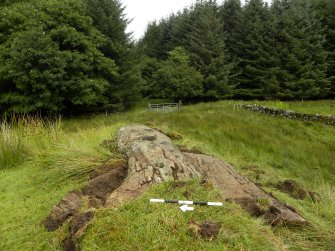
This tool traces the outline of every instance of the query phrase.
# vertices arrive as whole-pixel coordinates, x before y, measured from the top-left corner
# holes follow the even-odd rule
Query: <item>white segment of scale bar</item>
[[[150,202],[157,203],[165,203],[165,200],[163,199],[150,199]]]
[[[188,205],[192,205],[193,203],[193,201],[178,201],[178,204]]]
[[[207,202],[208,206],[223,206],[223,203],[221,202],[208,202],[208,204]]]

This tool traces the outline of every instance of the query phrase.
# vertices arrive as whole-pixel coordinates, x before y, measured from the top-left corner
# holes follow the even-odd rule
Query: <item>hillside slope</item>
[[[235,203],[227,204],[222,208],[196,208],[195,212],[183,215],[178,208],[170,205],[149,205],[148,198],[154,197],[185,198],[185,192],[190,192],[193,200],[218,200],[218,194],[211,186],[201,187],[195,179],[183,187],[174,187],[172,183],[155,186],[141,198],[127,204],[118,209],[102,209],[97,212],[96,217],[82,239],[83,250],[123,250],[127,249],[150,250],[164,249],[173,250],[187,249],[232,250],[280,250],[288,248],[292,250],[329,250],[335,246],[335,203],[332,199],[335,193],[335,127],[309,122],[295,121],[272,117],[234,108],[235,102],[226,101],[188,106],[174,113],[159,113],[143,112],[143,108],[125,114],[68,120],[54,124],[25,123],[6,132],[7,141],[2,141],[0,160],[0,199],[0,250],[61,250],[61,241],[67,233],[67,225],[53,233],[47,233],[41,223],[53,206],[68,192],[82,186],[86,179],[88,172],[110,158],[119,158],[114,151],[110,152],[99,144],[104,140],[113,138],[118,128],[128,123],[143,123],[181,137],[176,143],[190,149],[194,148],[223,159],[233,164],[238,171],[252,180],[263,185],[266,191],[271,192],[282,201],[294,206],[302,216],[310,222],[308,226],[297,228],[288,228],[284,226],[273,228],[266,225],[265,221],[251,217]],[[208,220],[221,221],[222,228],[217,238],[210,242],[193,235],[188,228],[191,220],[199,222]],[[304,190],[317,192],[320,196],[321,201],[315,203],[309,196],[302,200],[296,199],[278,190],[277,183],[287,179],[294,179]],[[4,170],[5,143],[17,144],[15,137],[19,139],[22,157]],[[5,136],[3,131],[1,135],[3,140]]]

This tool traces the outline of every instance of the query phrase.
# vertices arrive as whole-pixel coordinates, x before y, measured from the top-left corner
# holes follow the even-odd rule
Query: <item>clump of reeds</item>
[[[0,169],[5,169],[10,168],[18,164],[24,160],[26,152],[24,144],[21,136],[19,132],[11,127],[11,126],[7,121],[3,121],[0,126],[1,130],[0,131]]]
[[[38,115],[13,115],[10,117],[0,119],[0,170],[11,168],[18,165],[28,158],[33,151],[37,148],[44,149],[48,144],[47,142],[53,141],[61,131],[61,118],[53,119],[45,119]]]

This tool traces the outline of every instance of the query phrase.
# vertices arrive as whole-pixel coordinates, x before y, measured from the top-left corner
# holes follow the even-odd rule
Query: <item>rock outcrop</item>
[[[306,222],[306,221],[290,208],[284,205],[270,195],[264,192],[262,189],[246,178],[237,173],[235,169],[228,163],[219,159],[209,156],[201,154],[183,153],[190,161],[197,171],[207,178],[220,192],[223,199],[227,201],[234,201],[238,203],[253,215],[258,216],[263,215],[270,224],[289,223],[293,224]]]
[[[282,224],[300,224],[306,222],[293,208],[283,204],[272,196],[268,194],[255,184],[241,175],[226,161],[193,151],[182,151],[165,135],[161,132],[143,125],[131,125],[120,129],[117,140],[119,151],[127,156],[128,167],[125,160],[120,160],[110,165],[105,165],[91,173],[89,182],[83,187],[82,192],[76,191],[71,192],[58,203],[52,210],[49,216],[45,219],[44,224],[48,231],[54,231],[69,219],[70,234],[63,242],[64,250],[77,250],[76,243],[84,232],[88,224],[95,217],[92,208],[107,207],[115,207],[126,201],[136,198],[148,189],[151,185],[171,180],[175,182],[176,186],[184,184],[187,179],[196,178],[209,181],[214,187],[220,191],[223,200],[237,202],[254,216],[263,216],[271,225]],[[213,239],[221,226],[205,223],[203,225],[193,224],[192,229],[204,238]],[[82,205],[83,196],[89,199],[89,210],[79,214]]]
[[[291,224],[296,224],[305,223],[305,220],[301,217],[290,207],[286,206],[265,192],[259,187],[249,180],[237,173],[231,165],[224,161],[213,157],[202,154],[189,153],[180,151],[178,147],[173,144],[170,138],[158,131],[143,125],[132,125],[122,128],[119,132],[117,141],[119,150],[128,156],[128,174],[123,183],[107,198],[107,205],[112,206],[117,206],[124,201],[135,198],[145,191],[150,185],[170,180],[176,181],[204,177],[210,181],[221,193],[223,199],[229,201],[234,201],[238,203],[252,214],[257,216],[262,215],[267,219],[270,224],[276,224],[280,223]]]
[[[183,180],[202,176],[184,155],[179,151],[178,147],[173,144],[170,138],[158,131],[143,125],[132,125],[120,129],[117,141],[119,150],[128,156],[128,174],[121,186],[112,193],[107,200],[107,204],[111,206],[117,206],[124,201],[134,198],[141,194],[153,184],[171,180]]]

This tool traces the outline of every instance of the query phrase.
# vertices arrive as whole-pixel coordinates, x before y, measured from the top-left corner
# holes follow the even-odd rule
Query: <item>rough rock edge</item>
[[[238,203],[250,213],[255,216],[264,216],[270,225],[282,224],[297,224],[306,223],[305,219],[304,219],[291,209],[281,203],[272,196],[268,194],[258,186],[246,178],[237,173],[231,165],[219,159],[205,155],[199,154],[183,153],[192,163],[200,173],[209,179],[212,183],[220,192],[223,199],[229,201],[234,201]],[[264,210],[258,206],[258,200],[268,200],[269,204],[267,210]]]

